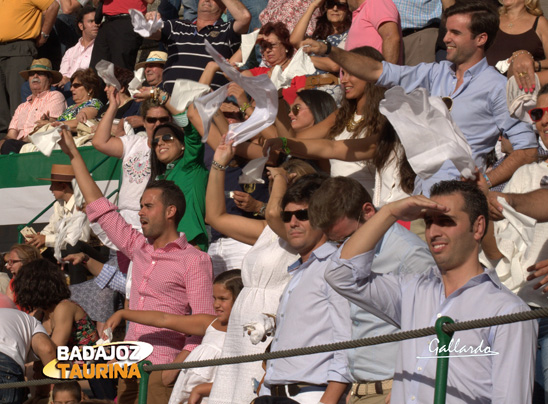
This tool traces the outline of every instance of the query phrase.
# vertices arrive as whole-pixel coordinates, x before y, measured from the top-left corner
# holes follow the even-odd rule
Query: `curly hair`
[[[93,98],[100,94],[101,82],[100,78],[92,68],[88,68],[86,69],[82,69],[76,70],[73,74],[70,79],[71,83],[77,78],[86,90]]]
[[[379,108],[380,101],[384,98],[385,88],[369,83],[365,83],[364,95],[367,101],[362,111],[357,111],[357,106],[358,100],[348,100],[344,98],[341,103],[341,107],[337,113],[336,122],[331,128],[326,138],[333,139],[345,130],[347,123],[353,119],[355,113],[364,116],[364,120],[356,126],[351,137],[353,139],[360,138],[365,132],[365,136],[373,134],[380,134],[380,138],[375,149],[375,155],[371,163],[379,172],[388,163],[393,151],[397,153],[399,173],[401,180],[400,185],[403,191],[410,194],[413,190],[416,175],[409,164],[403,150],[399,151],[397,146],[401,143],[394,129],[385,116],[380,113]],[[381,53],[372,47],[365,46],[350,51],[360,55],[367,56],[382,63],[384,59]]]
[[[260,28],[259,34],[265,36],[272,34],[276,35],[280,41],[281,45],[287,50],[287,57],[290,58],[293,56],[295,50],[293,46],[290,42],[290,33],[288,29],[284,23],[280,22],[269,22]]]
[[[116,78],[120,84],[123,90],[123,93],[129,96],[130,94],[128,89],[129,83],[133,80],[134,76],[134,72],[130,70],[125,68],[114,65],[114,74]]]
[[[49,261],[43,259],[39,259],[23,265],[14,279],[13,284],[16,304],[24,310],[31,312],[36,309],[41,309],[45,311],[54,309],[61,301],[70,298],[71,293],[66,281],[65,275],[59,268]]]
[[[316,23],[316,27],[311,37],[312,38],[318,40],[326,40],[328,36],[333,35],[335,32],[333,25],[328,19],[327,14],[327,10],[324,3],[322,14],[317,18]],[[345,32],[349,30],[352,22],[352,13],[347,9],[342,25],[341,32]]]

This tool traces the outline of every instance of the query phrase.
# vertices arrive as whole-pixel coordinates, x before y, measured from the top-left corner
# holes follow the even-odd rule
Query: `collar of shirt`
[[[488,64],[486,58],[487,57],[484,57],[477,63],[468,69],[466,71],[464,75],[465,77],[470,75],[470,79],[478,75],[490,66]],[[456,73],[455,66],[452,62],[446,61],[442,62],[439,63],[451,63],[451,74],[455,77],[456,77]]]
[[[90,48],[88,47],[93,46],[95,39],[94,39],[86,46],[85,46],[82,44],[83,38],[80,38],[78,41],[78,45],[84,49],[84,50]]]
[[[26,101],[31,102],[31,103],[36,99],[45,97],[50,91],[49,89],[47,90],[42,92],[35,96],[32,94],[27,97]]]
[[[365,6],[367,2],[367,0],[363,2],[357,9],[352,12],[352,19],[354,19],[358,16],[361,11]]]
[[[62,205],[65,212],[72,212],[75,204],[75,199],[74,195],[72,195],[68,202],[60,201],[61,206]]]
[[[484,272],[469,279],[464,285],[447,297],[448,299],[458,296],[463,292],[468,289],[476,286],[484,282],[488,282],[489,281],[493,283],[497,289],[502,289],[503,286],[499,278],[494,269],[489,269],[484,267]],[[434,266],[431,270],[429,277],[430,279],[437,278],[441,284],[444,290],[445,290],[441,273],[438,267]]]
[[[194,20],[190,23],[195,26],[194,33],[194,35],[198,35],[197,34],[205,29],[212,29],[209,27],[213,27],[221,24],[225,22],[221,19],[223,18],[219,18],[213,25],[208,25],[204,27],[199,31],[198,32],[197,25],[197,19]]]
[[[298,269],[304,268],[310,265],[314,260],[323,261],[330,257],[333,253],[337,251],[337,247],[334,243],[326,242],[314,250],[311,254],[309,258],[304,264],[300,258],[295,262],[288,267],[288,272],[292,272]]]
[[[164,246],[156,249],[154,250],[155,252],[160,250],[167,251],[174,249],[179,249],[183,250],[187,248],[188,247],[195,248],[192,246],[190,246],[188,242],[184,233],[181,233],[180,237],[173,241],[169,242]],[[152,248],[152,245],[147,238],[147,242]]]

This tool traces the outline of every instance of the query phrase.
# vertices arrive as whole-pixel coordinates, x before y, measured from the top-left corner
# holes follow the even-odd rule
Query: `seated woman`
[[[11,272],[12,276],[5,294],[12,300],[15,301],[14,288],[13,284],[14,280],[22,266],[34,261],[42,258],[38,249],[28,244],[15,244],[10,249],[5,258],[6,264],[6,268]]]
[[[189,242],[207,252],[208,239],[204,221],[205,213],[205,192],[208,176],[208,172],[204,165],[204,150],[200,135],[193,127],[189,126],[186,133],[176,125],[171,123],[165,123],[155,128],[151,143],[152,150],[150,163],[152,180],[158,180],[163,179],[173,181],[184,192],[186,203],[186,209],[177,231],[184,232]]]

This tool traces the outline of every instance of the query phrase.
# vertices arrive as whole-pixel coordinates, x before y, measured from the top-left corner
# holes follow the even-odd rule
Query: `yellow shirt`
[[[52,4],[54,0],[0,0],[0,43],[16,40],[23,40],[36,38],[40,35],[42,23],[42,13]]]

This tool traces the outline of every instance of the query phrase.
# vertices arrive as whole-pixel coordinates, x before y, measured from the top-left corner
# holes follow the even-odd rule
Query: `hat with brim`
[[[33,60],[29,70],[24,70],[19,73],[22,78],[28,81],[29,75],[33,72],[39,71],[48,72],[52,77],[52,83],[55,84],[61,81],[63,77],[61,73],[52,69],[52,65],[49,59],[44,58]]]
[[[167,54],[166,52],[158,51],[151,51],[147,58],[144,62],[139,63],[135,65],[135,70],[137,70],[149,64],[157,63],[165,65],[167,61]]]
[[[38,180],[42,180],[54,182],[71,182],[75,177],[74,171],[72,165],[67,165],[53,164],[51,170],[51,178],[38,178]]]

